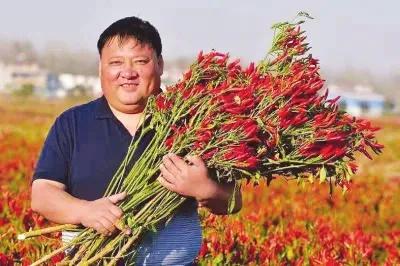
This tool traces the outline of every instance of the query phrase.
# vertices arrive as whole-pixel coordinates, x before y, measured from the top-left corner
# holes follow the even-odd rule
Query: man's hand
[[[122,200],[126,197],[126,193],[122,192],[111,196],[92,201],[86,201],[83,205],[83,207],[79,210],[80,214],[80,221],[83,226],[93,228],[98,232],[104,235],[111,235],[116,229],[116,223],[118,219],[122,217],[123,213],[121,209],[115,205],[117,203]]]
[[[192,156],[187,156],[188,163],[178,156],[170,153],[164,156],[162,164],[160,165],[161,175],[158,180],[164,186],[170,190],[187,197],[193,197],[199,201],[213,197],[216,191],[216,184],[208,175],[208,170],[204,162],[200,157]]]
[[[113,232],[116,228],[115,224],[122,215],[121,209],[114,204],[124,199],[126,195],[125,192],[103,198],[93,201],[89,201],[76,198],[66,192],[64,184],[54,181],[43,179],[36,179],[32,185],[32,196],[31,205],[32,209],[54,222],[61,224],[80,224],[94,229],[103,234],[107,235]],[[125,229],[125,233],[130,234],[129,229]],[[122,228],[118,226],[120,230]]]
[[[242,205],[241,192],[234,189],[235,184],[220,184],[211,179],[208,174],[208,170],[204,162],[200,157],[190,156],[186,158],[189,163],[187,163],[180,157],[174,154],[169,154],[163,157],[163,163],[160,165],[161,175],[158,180],[164,187],[181,195],[189,197],[193,197],[198,201],[199,206],[208,208],[213,214],[228,214],[228,209],[229,201],[233,196],[235,199],[235,205],[233,208],[232,213],[236,213],[240,210]]]

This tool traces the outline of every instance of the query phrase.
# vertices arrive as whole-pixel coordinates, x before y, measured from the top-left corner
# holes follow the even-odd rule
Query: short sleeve
[[[36,166],[32,179],[32,180],[41,179],[46,179],[59,182],[68,185],[68,178],[70,170],[70,165],[72,149],[72,138],[67,116],[64,114],[58,117],[52,126],[47,136],[38,160]]]

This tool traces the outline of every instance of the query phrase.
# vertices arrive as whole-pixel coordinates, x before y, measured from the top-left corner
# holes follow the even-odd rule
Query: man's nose
[[[125,78],[130,79],[134,78],[138,76],[138,73],[134,66],[135,65],[131,63],[127,63],[123,65],[125,66],[121,72],[121,76]]]

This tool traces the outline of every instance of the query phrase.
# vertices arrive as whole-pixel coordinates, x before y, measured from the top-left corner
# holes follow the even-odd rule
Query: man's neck
[[[139,127],[143,120],[143,112],[131,113],[126,113],[119,111],[111,106],[112,105],[109,105],[111,110],[115,116],[125,127],[130,133],[133,136]]]

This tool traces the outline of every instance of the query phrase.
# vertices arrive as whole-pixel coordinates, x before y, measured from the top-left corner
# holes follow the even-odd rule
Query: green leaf
[[[223,254],[220,253],[218,256],[213,259],[213,263],[211,264],[216,265],[222,265],[222,264],[224,260]]]
[[[236,201],[236,195],[238,191],[239,191],[241,186],[240,185],[239,181],[236,181],[234,186],[234,190],[228,202],[228,212],[229,214],[233,213],[234,207],[235,209]],[[258,178],[257,180],[259,180]]]
[[[291,261],[295,256],[294,252],[292,247],[288,247],[286,252],[286,256],[289,261]]]
[[[346,186],[344,186],[342,190],[342,195],[345,195],[347,191],[348,190]]]
[[[312,183],[314,182],[314,178],[313,174],[309,173],[308,176],[308,180],[311,184]]]
[[[132,217],[128,217],[127,219],[127,223],[130,228],[133,228],[134,224],[135,225],[134,221]]]
[[[320,171],[319,176],[320,174],[320,184],[324,182],[325,182],[327,175],[327,173],[325,167],[323,166]]]
[[[258,125],[263,126],[264,126],[264,124],[261,118],[259,117],[257,117],[256,120]]]
[[[348,165],[347,164],[347,168],[345,172],[345,176],[347,181],[350,181],[352,176],[355,174],[353,173],[351,167]]]
[[[301,182],[301,188],[304,190],[306,186],[306,183],[303,179]]]
[[[261,178],[260,172],[258,170],[255,174],[255,176],[253,178],[256,180],[260,180]]]
[[[154,224],[150,226],[147,228],[150,232],[156,233],[157,231],[157,229],[155,225]]]

